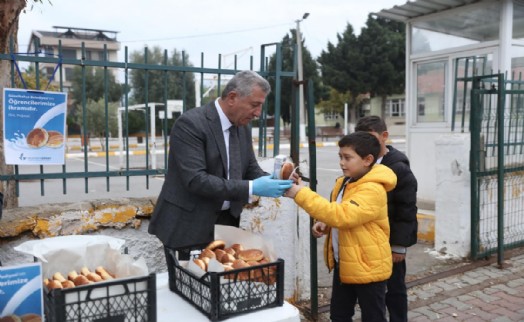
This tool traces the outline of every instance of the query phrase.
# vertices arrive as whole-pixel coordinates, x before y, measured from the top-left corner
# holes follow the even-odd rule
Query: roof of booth
[[[499,36],[498,27],[500,20],[500,6],[502,2],[498,1],[474,0],[414,0],[401,5],[396,5],[392,8],[379,11],[374,15],[394,20],[404,22],[417,18],[455,9],[454,15],[446,15],[435,21],[421,21],[417,22],[417,27],[443,33],[450,34],[481,41],[496,40]],[[518,0],[514,0],[514,19],[513,38],[519,38],[524,37],[524,2]],[[480,2],[487,4],[485,6],[481,6],[466,10],[460,10],[461,7]]]
[[[417,0],[408,2],[402,5],[396,5],[392,8],[388,9],[384,9],[377,13],[376,14],[382,17],[404,22],[410,19],[428,15],[435,13],[460,7],[482,1],[480,0]]]

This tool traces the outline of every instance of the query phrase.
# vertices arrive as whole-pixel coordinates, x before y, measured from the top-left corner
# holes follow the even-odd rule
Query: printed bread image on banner
[[[23,165],[64,164],[65,158],[67,94],[58,92],[39,91],[4,88],[3,99],[4,123],[4,144],[6,164],[17,165]]]

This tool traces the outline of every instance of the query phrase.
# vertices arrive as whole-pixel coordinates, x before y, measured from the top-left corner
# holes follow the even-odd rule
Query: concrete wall
[[[471,184],[469,164],[470,138],[469,133],[463,134],[447,134],[438,137],[435,142],[436,190],[435,199],[435,248],[436,250],[462,257],[466,257],[470,255],[471,237]]]

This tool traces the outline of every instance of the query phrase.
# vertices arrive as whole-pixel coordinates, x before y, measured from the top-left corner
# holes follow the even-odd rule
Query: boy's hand
[[[319,238],[322,237],[325,233],[327,226],[325,223],[321,222],[316,222],[312,227],[312,233],[315,238]]]
[[[303,186],[297,184],[293,184],[284,194],[284,196],[290,198],[294,199],[299,190],[303,188]]]

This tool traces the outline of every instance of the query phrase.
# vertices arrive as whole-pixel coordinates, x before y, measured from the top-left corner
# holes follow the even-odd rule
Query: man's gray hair
[[[225,99],[229,93],[233,91],[237,92],[240,97],[245,97],[251,95],[254,88],[258,86],[267,96],[271,90],[269,82],[254,71],[246,70],[237,73],[227,84],[222,93],[221,98]]]

